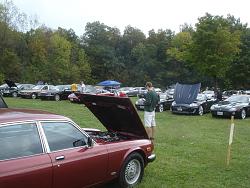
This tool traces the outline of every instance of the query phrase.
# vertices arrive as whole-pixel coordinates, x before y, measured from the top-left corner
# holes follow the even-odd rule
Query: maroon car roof
[[[21,109],[7,108],[1,108],[0,111],[0,123],[4,123],[20,121],[36,120],[55,119],[62,119],[67,120],[69,119],[63,116],[59,115],[40,110]]]

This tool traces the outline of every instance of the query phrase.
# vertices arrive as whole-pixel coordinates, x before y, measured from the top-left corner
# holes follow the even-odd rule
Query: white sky
[[[180,25],[187,23],[193,25],[198,22],[198,18],[204,16],[206,12],[207,12],[213,15],[225,16],[230,14],[240,19],[242,23],[250,23],[250,14],[249,10],[250,0],[168,0],[12,0],[14,4],[18,7],[20,11],[32,16],[36,15],[40,23],[54,29],[61,27],[67,29],[73,28],[77,35],[82,35],[87,22],[99,21],[111,27],[118,27],[122,34],[125,26],[130,25],[141,30],[146,34],[152,29],[171,29],[172,31],[179,32]]]

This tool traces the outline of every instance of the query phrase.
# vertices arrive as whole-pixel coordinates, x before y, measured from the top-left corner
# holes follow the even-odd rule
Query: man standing
[[[156,105],[157,105],[159,101],[159,97],[157,93],[153,90],[153,86],[151,82],[147,82],[145,87],[148,91],[146,94],[145,98],[144,107],[144,121],[146,129],[146,131],[148,135],[148,137],[152,140],[154,139],[155,127],[156,127],[155,116],[155,111]]]
[[[80,84],[81,88],[81,93],[84,93],[86,89],[86,87],[83,81],[82,80]]]

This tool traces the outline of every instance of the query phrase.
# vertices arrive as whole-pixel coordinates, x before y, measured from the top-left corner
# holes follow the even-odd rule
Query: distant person
[[[80,85],[81,89],[81,93],[84,93],[86,89],[86,87],[83,81],[81,81]]]
[[[219,88],[218,90],[217,88],[216,94],[216,98],[218,101],[222,101],[222,93]]]
[[[73,83],[71,86],[71,90],[73,93],[77,91],[77,84]]]
[[[159,95],[154,91],[153,86],[151,82],[147,82],[145,86],[148,91],[145,95],[144,110],[144,122],[147,134],[148,134],[149,139],[154,140],[155,129],[156,125],[155,116],[155,109],[159,101]]]

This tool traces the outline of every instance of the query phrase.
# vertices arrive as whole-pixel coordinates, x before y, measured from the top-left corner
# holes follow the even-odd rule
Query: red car
[[[111,180],[117,179],[120,187],[130,187],[139,183],[143,177],[144,167],[150,162],[154,161],[153,146],[147,135],[142,123],[134,107],[129,98],[127,98],[81,94],[80,99],[101,122],[107,129],[107,131],[101,131],[93,129],[82,129],[70,119],[66,117],[38,110],[0,108],[0,188],[12,188],[16,187],[25,188],[75,188],[90,187],[98,184],[102,184]]]

